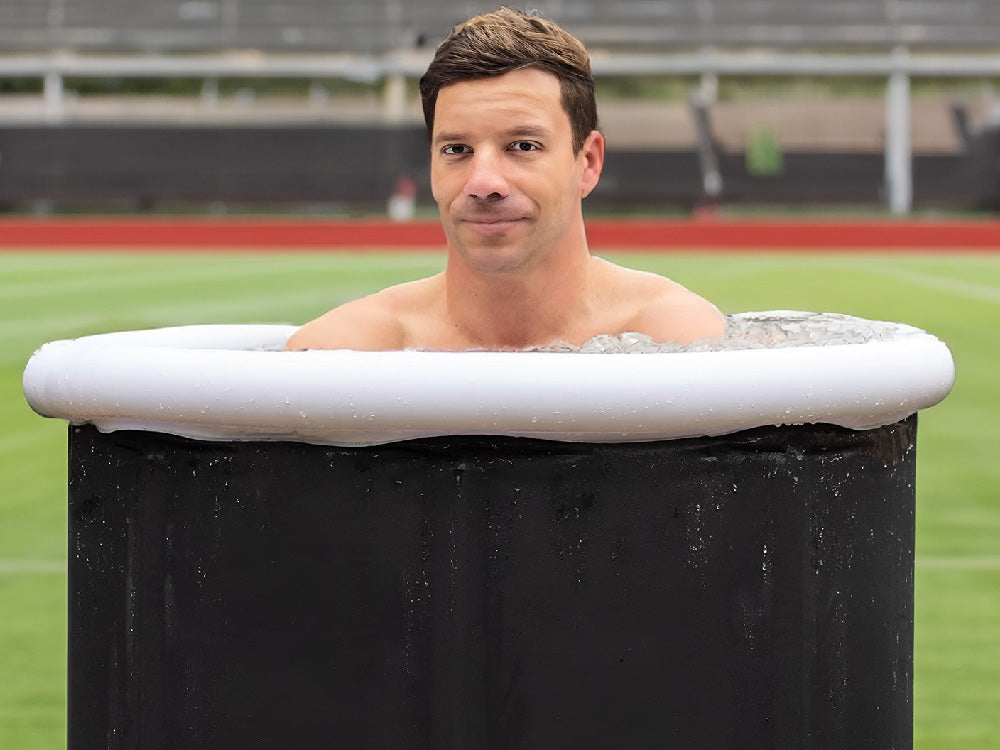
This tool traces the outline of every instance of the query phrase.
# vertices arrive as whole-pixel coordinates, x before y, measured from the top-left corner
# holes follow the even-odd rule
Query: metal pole
[[[402,122],[405,118],[407,105],[406,86],[406,77],[398,72],[386,76],[383,86],[383,117],[385,122],[395,124]]]
[[[893,214],[902,215],[910,213],[912,205],[911,125],[910,118],[910,76],[901,68],[891,73],[888,80],[886,110],[885,176],[888,201],[890,210]],[[894,59],[906,58],[907,52],[902,48],[897,48],[894,52]]]
[[[689,96],[689,104],[694,122],[697,139],[698,154],[704,197],[713,204],[721,196],[723,185],[722,177],[712,135],[709,112],[709,103],[704,96],[704,87],[701,91],[692,92]]]
[[[61,74],[55,70],[51,70],[46,73],[44,78],[43,95],[45,106],[45,112],[46,120],[51,123],[61,122],[64,113],[63,106],[63,78]]]

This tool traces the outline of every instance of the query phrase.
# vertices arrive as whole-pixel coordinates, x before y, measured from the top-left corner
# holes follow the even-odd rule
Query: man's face
[[[449,245],[468,265],[482,272],[510,272],[526,268],[571,243],[583,241],[581,200],[597,183],[603,161],[603,138],[594,131],[578,154],[573,153],[571,128],[568,116],[562,108],[560,84],[555,75],[535,69],[524,69],[496,77],[461,82],[441,88],[437,99],[431,145],[431,183]]]

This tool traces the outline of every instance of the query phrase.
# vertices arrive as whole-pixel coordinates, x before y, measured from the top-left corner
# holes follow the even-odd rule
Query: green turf
[[[612,255],[608,258],[669,275],[715,301],[726,312],[773,309],[833,311],[910,323],[938,335],[950,344],[958,365],[957,387],[945,403],[921,414],[919,444],[915,719],[915,745],[919,750],[1000,748],[1000,724],[995,717],[1000,696],[1000,462],[996,458],[1000,405],[995,386],[1000,357],[996,344],[1000,321],[1000,255],[724,254],[701,255]],[[0,488],[0,748],[32,750],[62,746],[65,729],[65,425],[35,416],[24,403],[20,383],[24,365],[34,348],[46,341],[105,331],[192,323],[305,321],[344,300],[389,284],[440,270],[441,256],[430,254],[364,255],[275,253],[271,254],[0,254]]]

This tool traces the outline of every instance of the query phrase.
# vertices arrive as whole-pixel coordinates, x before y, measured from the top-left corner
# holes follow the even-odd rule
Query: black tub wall
[[[518,748],[911,748],[915,419],[860,432],[824,425],[762,428],[719,438],[624,444],[578,444],[495,437],[440,437],[361,449],[280,442],[218,443],[145,432],[101,433],[91,427],[70,427],[70,627],[69,748],[288,748],[323,747],[451,750]]]

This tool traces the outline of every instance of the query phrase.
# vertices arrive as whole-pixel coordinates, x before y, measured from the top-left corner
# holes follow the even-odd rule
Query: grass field
[[[919,438],[916,623],[915,742],[918,750],[1000,749],[1000,459],[1000,401],[995,386],[1000,365],[1000,255],[994,254],[619,254],[604,254],[614,260],[670,275],[716,302],[725,312],[774,309],[833,311],[910,323],[938,335],[951,346],[959,369],[956,389],[944,403],[922,414]],[[361,293],[439,270],[442,258],[435,254],[300,254],[276,251],[269,254],[0,254],[0,563],[0,749],[39,750],[65,746],[65,568],[65,424],[35,416],[26,406],[21,391],[21,372],[32,351],[43,342],[97,332],[181,324],[225,322],[300,322]]]

